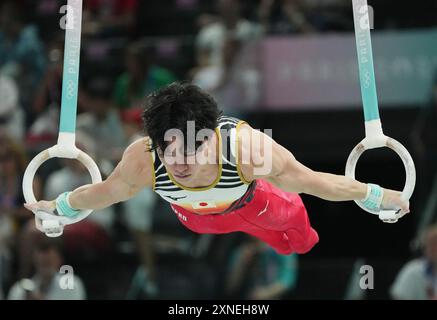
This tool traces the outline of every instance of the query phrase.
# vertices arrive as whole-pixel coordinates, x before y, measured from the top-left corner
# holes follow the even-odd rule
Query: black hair
[[[175,82],[149,95],[146,99],[145,109],[143,113],[143,117],[145,134],[151,138],[152,144],[149,151],[159,148],[163,152],[168,144],[164,139],[165,133],[171,129],[179,129],[185,134],[187,131],[187,125],[188,121],[194,121],[195,133],[202,129],[209,129],[213,131],[218,125],[218,118],[222,113],[212,96],[197,86],[187,82]],[[196,142],[196,149],[201,143]]]

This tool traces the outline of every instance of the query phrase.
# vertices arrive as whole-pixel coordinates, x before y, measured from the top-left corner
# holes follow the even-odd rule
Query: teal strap
[[[361,92],[363,103],[365,122],[380,119],[378,105],[373,57],[370,30],[370,23],[369,19],[367,1],[363,0],[353,0],[354,10],[355,33],[358,59]]]
[[[80,60],[81,34],[82,10],[82,1],[68,1],[67,22],[65,36],[64,63],[63,70],[62,96],[61,105],[60,125],[59,130],[61,132],[75,133],[76,125],[76,120],[78,93],[79,66]]]
[[[373,184],[367,184],[370,188],[370,193],[367,197],[362,203],[367,209],[372,210],[379,210],[381,206],[383,197],[383,190],[379,185]]]
[[[58,215],[67,217],[72,218],[76,217],[80,212],[80,210],[76,210],[70,207],[69,203],[68,205],[67,196],[72,192],[65,192],[63,193],[57,197],[56,202],[56,207],[58,214]]]

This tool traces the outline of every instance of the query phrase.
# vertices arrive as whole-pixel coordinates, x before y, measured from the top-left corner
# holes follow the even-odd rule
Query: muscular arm
[[[314,171],[297,161],[290,152],[276,143],[273,143],[273,170],[266,178],[269,182],[286,191],[309,194],[326,200],[333,201],[361,200],[366,197],[367,189],[367,185],[347,177],[338,175]]]
[[[366,184],[357,181],[343,176],[313,171],[296,160],[292,153],[277,143],[267,135],[251,128],[247,125],[243,125],[240,130],[239,134],[240,140],[239,142],[241,170],[246,180],[251,181],[255,179],[264,179],[283,190],[289,192],[304,193],[316,196],[323,199],[333,201],[360,200],[366,198],[367,188]]]
[[[131,145],[126,149],[120,162],[109,177],[104,181],[100,183],[87,185],[78,188],[72,192],[69,198],[70,205],[75,209],[90,209],[95,210],[102,209],[116,203],[130,199],[144,187],[148,187],[152,185],[152,168],[151,157],[145,150],[143,142],[140,140]]]
[[[251,181],[255,179],[264,179],[283,190],[289,192],[304,193],[318,197],[326,200],[333,201],[362,200],[366,197],[367,191],[367,185],[358,181],[345,176],[313,171],[295,159],[292,153],[277,143],[267,135],[254,129],[245,124],[241,126],[238,134],[239,140],[239,160],[242,174],[246,180]],[[408,203],[403,202],[400,198],[400,192],[384,189],[383,207],[385,208],[397,206],[408,212]]]
[[[132,197],[143,188],[152,186],[153,182],[153,166],[150,154],[146,151],[147,147],[144,139],[140,139],[130,145],[124,152],[122,159],[113,172],[105,181],[99,183],[87,185],[78,188],[71,193],[69,199],[70,206],[74,209],[90,209],[95,210],[102,209],[116,203],[127,200]],[[50,212],[56,208],[55,200],[51,201],[42,200],[35,203],[25,203],[24,206],[29,210],[35,212],[39,210]]]

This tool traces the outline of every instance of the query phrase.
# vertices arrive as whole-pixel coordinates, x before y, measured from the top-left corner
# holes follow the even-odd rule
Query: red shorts
[[[256,237],[268,244],[280,254],[302,253],[306,253],[318,242],[319,238],[317,232],[311,227],[307,212],[302,200],[298,194],[285,192],[264,180],[257,180],[253,198],[243,207],[227,213],[221,214],[215,214],[201,215],[193,213],[179,206],[171,204],[171,207],[182,224],[194,232],[202,234],[222,234],[234,232],[243,232]]]

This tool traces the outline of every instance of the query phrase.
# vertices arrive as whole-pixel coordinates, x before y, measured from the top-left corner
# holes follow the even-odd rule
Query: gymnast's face
[[[175,137],[172,141],[168,143],[167,148],[163,151],[158,148],[157,152],[160,159],[165,166],[168,172],[179,181],[189,182],[199,178],[204,174],[206,166],[216,163],[216,137],[214,134],[210,139],[206,139],[203,141],[197,141],[191,145],[185,146],[183,137]]]

